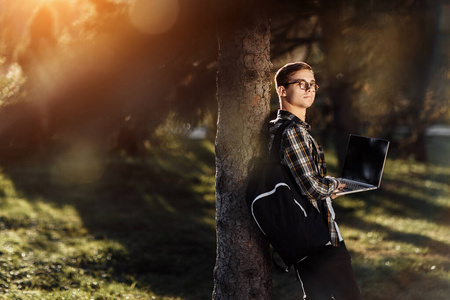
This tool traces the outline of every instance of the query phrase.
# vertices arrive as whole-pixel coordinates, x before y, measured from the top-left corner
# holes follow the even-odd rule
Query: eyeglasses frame
[[[312,91],[316,92],[319,88],[319,86],[318,84],[314,82],[315,83],[308,83],[307,81],[303,80],[298,80],[300,81],[289,82],[282,85],[284,86],[292,84],[299,84],[300,89],[307,91],[307,90],[311,89],[311,85],[313,84],[317,87]],[[304,82],[306,85],[305,89],[302,89],[300,85],[301,82]]]

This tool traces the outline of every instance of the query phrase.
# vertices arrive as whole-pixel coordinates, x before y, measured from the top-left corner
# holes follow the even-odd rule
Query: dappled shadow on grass
[[[74,233],[62,234],[63,225],[53,224],[54,237],[43,238],[32,241],[31,245],[54,253],[58,250],[51,249],[56,243],[75,243],[74,238],[78,242],[92,244],[95,255],[87,251],[73,251],[65,257],[57,257],[55,264],[82,271],[84,275],[91,276],[98,281],[123,283],[137,289],[161,296],[188,299],[210,299],[213,285],[212,272],[215,263],[214,192],[214,155],[206,150],[200,149],[203,153],[201,157],[194,154],[188,146],[182,155],[173,155],[169,152],[156,154],[152,156],[136,158],[124,157],[111,157],[105,162],[103,175],[99,180],[86,184],[74,184],[56,181],[51,166],[52,158],[40,158],[17,165],[5,166],[3,171],[13,181],[16,191],[29,202],[42,201],[61,208],[67,206],[73,206],[81,219],[82,229],[74,229]],[[86,288],[76,277],[78,271],[73,274],[60,272],[60,278],[50,286],[34,286],[34,288],[51,290],[57,288],[62,281],[65,288]],[[119,243],[122,247],[108,246],[111,241]],[[100,283],[90,288],[101,289]],[[30,220],[39,223],[44,221],[34,220],[31,216]],[[70,247],[79,247],[75,244]]]
[[[408,219],[433,223],[437,225],[448,224],[449,220],[447,218],[450,208],[446,203],[449,199],[450,168],[434,167],[425,165],[411,166],[406,165],[400,161],[396,162],[391,161],[392,167],[386,170],[380,190],[361,193],[345,196],[351,201],[358,201],[364,203],[353,208],[351,205],[341,206],[342,198],[336,200],[336,209],[340,211],[340,219],[345,221],[347,218],[356,217],[354,212],[367,215],[375,214]]]
[[[124,186],[105,186],[99,189],[104,193],[103,199],[111,199],[104,208],[100,202],[95,214],[86,214],[84,224],[94,232],[119,241],[126,246],[129,253],[125,261],[116,261],[115,272],[119,274],[128,273],[160,295],[175,295],[189,299],[209,297],[212,290],[212,270],[215,258],[215,235],[214,226],[204,222],[203,218],[213,218],[214,212],[214,202],[205,201],[202,194],[191,190],[192,186],[200,184],[197,178],[180,178],[179,174],[160,174],[156,177],[139,167],[122,179],[120,179],[124,166],[120,164],[112,167],[112,172],[108,172],[110,178],[104,182],[126,182]],[[197,293],[206,291],[207,295]]]
[[[339,219],[346,222],[354,217],[358,219],[353,223],[359,227],[364,227],[364,220],[360,220],[360,217],[354,216],[357,211],[359,215],[365,213],[366,215],[381,214],[401,219],[413,219],[417,221],[421,221],[434,223],[442,225],[449,222],[446,216],[448,216],[449,208],[445,207],[438,203],[433,202],[433,197],[422,197],[418,194],[412,195],[406,195],[400,191],[395,190],[397,185],[386,184],[395,188],[384,189],[368,192],[363,195],[353,196],[349,195],[349,199],[362,199],[364,206],[352,207],[341,207],[338,199],[335,206],[339,213]]]
[[[365,204],[356,208],[350,207],[341,207],[338,201],[335,207],[339,223],[366,233],[372,232],[376,232],[380,234],[383,241],[394,241],[400,243],[407,243],[419,247],[427,247],[429,253],[447,256],[450,252],[450,245],[444,242],[438,241],[430,237],[429,232],[419,229],[422,227],[414,228],[410,228],[406,231],[397,230],[368,220],[371,215],[375,215],[386,219],[391,218],[400,222],[406,220],[413,222],[435,224],[430,226],[446,226],[448,223],[448,216],[449,208],[445,207],[441,204],[433,202],[433,197],[425,197],[415,196],[397,191],[396,187],[401,187],[401,181],[395,181],[395,185],[388,181],[386,184],[388,188],[372,192],[368,192],[364,195],[349,196],[356,200],[359,196]]]
[[[437,224],[443,224],[450,225],[450,220],[448,216],[450,213],[450,206],[446,206],[438,199],[450,199],[448,195],[444,194],[443,189],[432,187],[420,186],[409,183],[404,184],[402,180],[390,180],[385,186],[385,188],[380,191],[378,195],[372,195],[367,198],[367,204],[373,208],[381,206],[388,214],[404,218],[412,218],[429,222],[433,222]],[[450,184],[450,177],[441,176],[448,179],[448,184]]]
[[[448,299],[449,283],[447,280],[433,276],[423,270],[414,266],[415,261],[405,261],[401,260],[398,262],[394,261],[389,261],[390,258],[386,258],[386,260],[378,262],[380,264],[354,264],[354,270],[362,289],[363,299],[378,300],[395,299],[421,300],[426,299],[443,300]],[[385,264],[391,262],[390,266]]]
[[[372,232],[376,232],[380,234],[382,241],[394,241],[400,243],[406,243],[418,247],[428,247],[428,253],[433,254],[448,255],[450,252],[450,246],[446,243],[437,241],[425,235],[425,231],[423,234],[419,233],[410,233],[397,230],[375,223],[366,221],[359,218],[350,216],[346,216],[341,223],[349,227],[356,228],[361,231],[367,233]]]
[[[352,195],[336,200],[335,209],[338,216],[338,223],[349,230],[350,234],[344,231],[349,248],[355,250],[352,254],[355,271],[363,291],[364,299],[447,299],[450,288],[447,274],[450,267],[450,245],[444,237],[450,234],[448,226],[449,200],[448,196],[450,176],[450,169],[423,165],[406,165],[400,161],[390,162],[395,165],[388,168],[380,190]]]

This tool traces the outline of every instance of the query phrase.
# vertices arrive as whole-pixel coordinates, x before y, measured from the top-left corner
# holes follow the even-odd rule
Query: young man
[[[330,235],[330,243],[297,264],[298,275],[303,287],[304,299],[313,300],[360,300],[361,298],[351,264],[351,259],[334,218],[334,212],[330,201],[338,197],[335,193],[344,187],[339,181],[326,175],[326,167],[323,150],[310,134],[310,127],[305,121],[307,109],[312,106],[317,91],[319,87],[315,80],[314,74],[311,66],[303,62],[297,62],[288,64],[279,69],[275,77],[275,82],[280,104],[280,109],[275,120],[271,121],[271,140],[275,131],[285,122],[290,122],[282,134],[281,152],[282,164],[288,165],[302,193],[313,204],[316,209],[327,216]]]

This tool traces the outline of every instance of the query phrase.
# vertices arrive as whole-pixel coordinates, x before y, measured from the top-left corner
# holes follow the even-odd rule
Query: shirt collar
[[[306,130],[310,131],[311,127],[310,125],[300,119],[289,111],[279,109],[277,113],[277,119],[275,120],[276,122],[280,120],[288,120],[300,125],[301,126],[305,128]]]

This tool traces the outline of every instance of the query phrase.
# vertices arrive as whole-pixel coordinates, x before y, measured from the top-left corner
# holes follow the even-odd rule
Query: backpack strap
[[[269,160],[270,162],[279,164],[280,162],[280,154],[282,138],[282,133],[283,135],[284,130],[290,123],[290,122],[286,120],[280,126],[276,131],[274,135],[274,138],[272,142],[272,147],[271,145]],[[274,249],[273,248],[272,257],[272,262],[274,266],[278,272],[288,272],[290,267],[291,266],[281,266],[275,259],[275,253],[277,253],[278,252]]]
[[[272,255],[272,262],[275,268],[279,273],[284,272],[289,272],[290,266],[284,266],[284,267],[277,262],[275,258],[275,253],[277,253],[278,252],[274,249],[273,248]]]
[[[280,155],[282,136],[283,133],[285,128],[290,124],[290,121],[286,120],[287,121],[284,121],[282,125],[276,130],[270,151],[269,161],[274,162],[279,162],[280,160]]]

